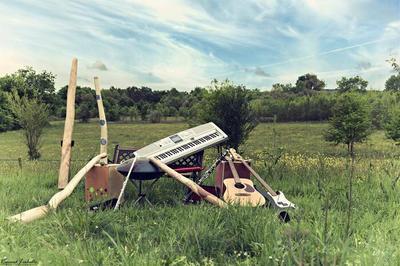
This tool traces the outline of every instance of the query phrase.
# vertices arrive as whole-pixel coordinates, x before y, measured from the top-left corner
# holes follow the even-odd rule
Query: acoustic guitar
[[[296,206],[293,203],[289,201],[281,191],[274,191],[261,177],[251,166],[249,166],[247,162],[237,153],[236,153],[235,149],[230,149],[230,152],[233,158],[238,161],[242,162],[243,164],[260,183],[264,188],[266,191],[265,195],[269,200],[270,203],[275,207],[279,209],[294,208],[295,210]]]
[[[232,161],[230,157],[227,156],[226,159],[232,172],[233,178],[226,178],[223,182],[226,188],[223,196],[224,201],[230,204],[237,204],[243,206],[261,206],[265,204],[265,199],[254,187],[253,183],[250,179],[240,178]]]

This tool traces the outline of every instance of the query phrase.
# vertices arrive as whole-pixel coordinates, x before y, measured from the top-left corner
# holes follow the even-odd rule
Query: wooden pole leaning
[[[99,122],[101,131],[100,146],[100,153],[107,153],[108,135],[107,127],[107,123],[104,108],[101,93],[101,88],[98,77],[94,77],[94,82],[96,94],[96,98],[99,114]],[[100,164],[107,165],[108,161],[107,157],[100,159]]]
[[[65,187],[64,190],[58,192],[52,197],[47,205],[40,206],[26,211],[10,217],[7,219],[13,222],[18,221],[24,223],[28,223],[43,217],[51,210],[55,210],[63,200],[64,201],[68,196],[70,196],[73,191],[88,171],[100,160],[107,156],[107,154],[103,153],[98,155],[89,161],[70,181]]]
[[[66,115],[64,129],[63,140],[62,145],[60,167],[59,169],[58,186],[59,189],[64,189],[68,182],[69,176],[71,155],[72,143],[72,136],[74,123],[75,113],[75,99],[77,79],[77,60],[75,57],[72,61],[69,83],[68,87],[67,98]]]
[[[226,203],[214,195],[210,193],[205,190],[200,186],[193,181],[185,177],[174,170],[159,160],[153,157],[152,157],[148,159],[170,176],[179,182],[185,185],[186,186],[203,199],[219,207],[223,208],[228,206]]]
[[[236,151],[236,150],[231,148],[229,151],[234,159],[242,162],[243,164],[251,173],[260,183],[272,196],[277,196],[276,192],[271,188],[257,172],[239,155]]]

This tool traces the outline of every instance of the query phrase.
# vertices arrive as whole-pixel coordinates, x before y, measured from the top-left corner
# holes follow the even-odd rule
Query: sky
[[[400,58],[400,0],[249,0],[179,1],[171,0],[55,1],[33,1],[5,0],[0,2],[0,75],[11,73],[25,66],[31,66],[37,71],[46,70],[56,74],[56,86],[60,87],[68,83],[71,61],[73,57],[78,57],[78,86],[93,86],[93,77],[98,75],[103,87],[147,86],[156,89],[166,90],[174,87],[180,90],[190,90],[198,86],[208,86],[213,78],[220,80],[227,79],[250,88],[269,89],[275,83],[295,83],[298,76],[308,73],[313,73],[326,82],[329,89],[336,88],[336,79],[358,75],[369,81],[369,88],[383,89],[385,81],[393,73],[390,66],[385,60],[394,57]]]

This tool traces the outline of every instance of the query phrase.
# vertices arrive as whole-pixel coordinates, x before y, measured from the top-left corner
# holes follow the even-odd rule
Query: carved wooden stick
[[[100,149],[100,153],[107,153],[108,135],[107,127],[107,123],[104,108],[101,93],[101,89],[98,77],[94,77],[94,81],[96,93],[96,97],[99,114],[99,122],[101,130]],[[107,157],[104,158],[100,160],[101,165],[102,164],[108,164]]]
[[[277,195],[276,193],[263,179],[240,155],[236,152],[236,150],[231,148],[230,151],[230,152],[234,159],[242,162],[243,164],[260,183],[272,196],[276,196]]]
[[[98,155],[88,162],[71,180],[62,191],[60,191],[52,197],[47,205],[40,206],[10,217],[7,219],[14,222],[19,221],[23,223],[28,223],[35,220],[43,217],[51,210],[55,210],[63,200],[70,196],[73,191],[88,171],[101,159],[107,156],[107,154],[103,153]]]
[[[77,60],[75,57],[72,61],[69,84],[68,86],[67,99],[66,115],[64,129],[63,141],[62,145],[61,158],[58,181],[58,189],[64,189],[68,182],[70,165],[71,153],[72,136],[75,114],[75,100],[77,77]]]
[[[223,201],[214,195],[208,192],[191,180],[185,177],[174,170],[159,160],[152,157],[148,159],[170,176],[172,177],[186,186],[203,199],[219,207],[227,207],[227,204]]]

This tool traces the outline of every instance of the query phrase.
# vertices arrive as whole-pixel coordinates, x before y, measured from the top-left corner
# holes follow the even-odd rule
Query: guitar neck
[[[234,179],[235,183],[241,183],[240,178],[235,167],[233,162],[231,158],[227,156],[224,158],[226,159],[228,163]]]
[[[253,175],[267,191],[273,196],[277,196],[276,192],[263,180],[261,176],[252,168],[251,168],[245,160],[241,159],[241,160],[245,166]]]
[[[230,151],[233,157],[238,160],[242,162],[243,164],[251,173],[260,183],[272,196],[277,196],[276,192],[266,183],[263,179],[248,163],[238,154],[237,154],[235,150],[231,149]]]

